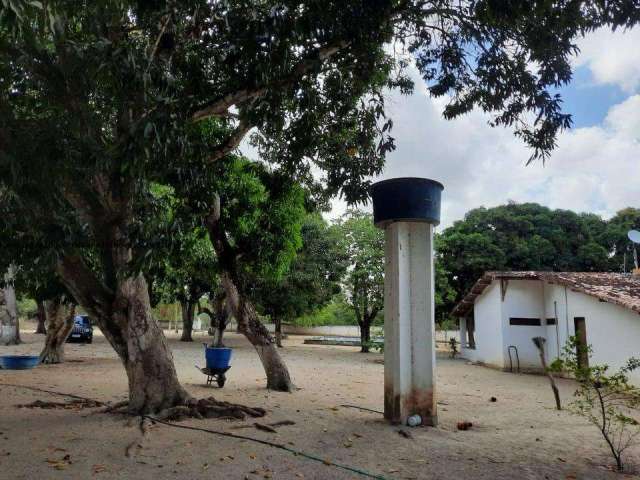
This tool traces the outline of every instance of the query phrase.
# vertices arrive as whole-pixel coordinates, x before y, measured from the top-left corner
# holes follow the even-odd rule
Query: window
[[[509,319],[510,325],[515,326],[541,326],[541,320],[538,318],[526,318],[512,317]]]
[[[549,325],[556,325],[556,319],[554,318],[547,318],[546,320],[546,324]]]

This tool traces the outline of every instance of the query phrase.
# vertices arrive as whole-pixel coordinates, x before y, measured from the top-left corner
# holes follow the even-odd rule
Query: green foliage
[[[627,237],[627,232],[632,229],[640,230],[640,209],[628,207],[619,211],[611,219],[607,221],[604,231],[599,234],[599,243],[605,247],[607,251],[612,254],[610,261],[612,269],[619,271],[624,269],[629,272],[633,264],[633,259],[632,246]],[[625,261],[626,254],[626,265],[624,265]]]
[[[450,317],[447,317],[436,323],[436,329],[442,331],[448,331],[457,330],[458,328],[458,324],[456,320]]]
[[[293,321],[294,325],[307,327],[322,326],[330,326],[357,325],[357,321],[352,308],[345,301],[343,295],[337,295],[332,301],[325,306],[315,312],[300,316]]]
[[[302,245],[286,274],[278,278],[262,277],[253,277],[250,289],[252,298],[262,311],[273,319],[277,318],[286,321],[313,313],[328,303],[340,290],[340,282],[345,272],[346,262],[340,247],[336,230],[329,227],[319,214],[310,214],[305,217],[301,230]]]
[[[576,337],[571,337],[565,346],[562,357],[556,360],[550,367],[551,371],[569,372],[579,385],[569,406],[570,411],[585,418],[600,430],[616,462],[618,470],[624,470],[623,455],[626,450],[636,444],[640,433],[640,424],[637,419],[640,406],[640,390],[629,382],[628,374],[640,367],[640,360],[636,358],[629,359],[626,365],[616,372],[610,372],[609,365],[590,365],[582,361],[585,357],[591,357],[592,347],[581,345]]]
[[[18,231],[30,238],[29,247],[16,246],[14,256],[51,263],[69,250],[91,256],[92,267],[112,288],[118,267],[106,264],[104,246],[115,239],[142,255],[153,248],[148,223],[155,218],[152,184],[184,185],[180,194],[192,198],[191,183],[211,170],[227,168],[227,156],[252,127],[262,157],[287,180],[306,181],[320,197],[341,191],[349,201],[366,199],[370,176],[381,171],[385,155],[394,148],[390,119],[385,118],[384,95],[389,87],[409,92],[414,88],[406,69],[414,58],[432,96],[450,95],[444,114],[449,119],[478,108],[494,114],[492,124],[516,126],[515,130],[533,149],[533,157],[544,157],[554,146],[556,133],[570,124],[570,117],[560,111],[561,99],[552,92],[571,79],[570,56],[575,53],[575,38],[602,26],[634,26],[639,17],[632,0],[603,5],[595,1],[573,4],[521,2],[506,9],[503,4],[483,1],[457,4],[443,1],[374,2],[313,0],[302,7],[296,3],[228,1],[140,2],[36,2],[13,0],[0,3],[0,170],[4,243]],[[409,56],[394,56],[385,46],[394,41],[404,44]],[[237,223],[237,237],[249,238],[251,219]],[[282,276],[287,253],[268,272]],[[141,270],[145,260],[137,255],[128,267]],[[312,167],[324,173],[322,185],[313,179]],[[274,247],[265,239],[267,251],[292,251]],[[260,237],[245,252],[263,242]],[[121,225],[108,228],[115,218]]]
[[[293,183],[280,173],[270,171],[261,164],[251,163],[245,159],[237,159],[232,162],[227,163],[214,179],[210,188],[219,193],[222,209],[221,221],[230,238],[231,246],[238,252],[240,272],[248,286],[257,278],[276,281],[280,280],[289,270],[291,264],[296,257],[296,252],[303,246],[301,233],[305,214],[305,192],[297,183]]]
[[[342,244],[349,266],[345,280],[345,287],[347,295],[347,300],[354,310],[358,322],[361,326],[369,324],[383,308],[384,294],[384,233],[374,226],[371,214],[356,210],[350,210],[336,225],[342,238]]]
[[[481,207],[467,212],[464,218],[437,235],[436,246],[438,262],[456,295],[447,297],[443,303],[450,309],[486,271],[497,270],[597,271],[608,271],[615,267],[618,260],[611,258],[616,252],[616,244],[627,246],[625,229],[633,221],[640,221],[640,216],[636,217],[637,212],[627,212],[633,220],[620,214],[608,222],[593,214],[578,214],[565,210],[555,210],[533,203],[511,204],[490,208]]]
[[[385,350],[384,345],[384,337],[382,336],[375,336],[375,334],[371,341],[365,342],[365,347],[369,350],[373,350],[379,353],[384,353]]]
[[[19,316],[26,318],[32,318],[36,316],[37,312],[37,306],[36,301],[32,298],[23,296],[18,299],[17,304],[17,308]]]

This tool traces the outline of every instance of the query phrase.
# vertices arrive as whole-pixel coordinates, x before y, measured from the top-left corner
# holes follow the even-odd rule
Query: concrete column
[[[433,224],[424,222],[396,221],[386,226],[385,301],[385,395],[384,416],[390,422],[404,424],[409,416],[416,414],[420,415],[425,425],[435,426],[437,422],[435,387],[435,338],[434,313]]]

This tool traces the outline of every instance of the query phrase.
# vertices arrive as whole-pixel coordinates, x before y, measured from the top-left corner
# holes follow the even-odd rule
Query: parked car
[[[77,315],[74,319],[74,325],[70,335],[67,340],[68,342],[75,341],[91,344],[93,337],[93,328],[90,319],[88,315]]]

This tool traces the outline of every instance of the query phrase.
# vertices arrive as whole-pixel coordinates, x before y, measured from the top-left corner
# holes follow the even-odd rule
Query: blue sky
[[[563,109],[567,112],[572,114],[575,128],[585,127],[597,125],[603,122],[611,106],[621,102],[628,96],[619,86],[610,84],[599,84],[595,82],[590,69],[585,66],[580,66],[574,71],[572,83],[558,91],[563,97]]]

